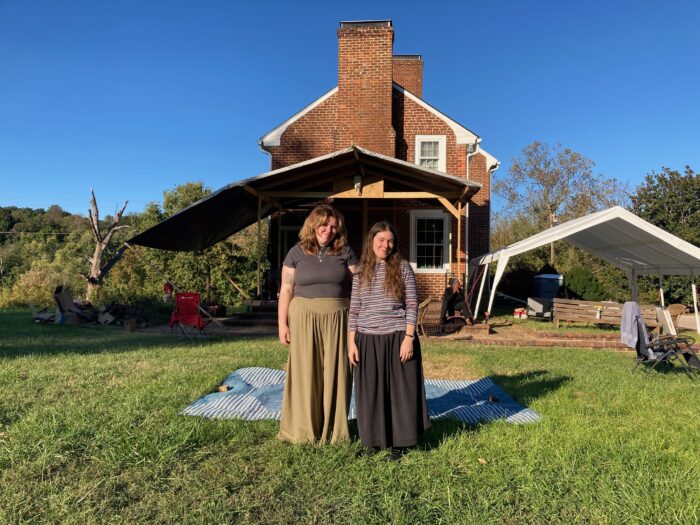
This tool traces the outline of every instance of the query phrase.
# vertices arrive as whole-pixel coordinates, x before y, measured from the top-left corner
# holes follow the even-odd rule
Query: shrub
[[[594,301],[599,301],[606,298],[605,290],[591,271],[583,267],[577,266],[570,269],[566,274],[564,278],[565,284],[569,291],[578,299]]]

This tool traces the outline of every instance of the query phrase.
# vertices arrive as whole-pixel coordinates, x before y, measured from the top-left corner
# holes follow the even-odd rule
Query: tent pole
[[[631,296],[631,300],[635,302],[639,301],[638,300],[637,285],[637,279],[635,271],[633,267],[628,274],[628,279],[630,288]]]
[[[475,307],[474,312],[474,316],[475,320],[478,318],[480,305],[484,288],[484,285],[486,281],[486,277],[488,273],[489,267],[489,262],[485,266],[482,277]]]
[[[665,301],[663,285],[663,276],[659,274],[659,289],[660,303],[662,308],[666,307],[665,306]]]
[[[510,257],[507,256],[499,258],[496,270],[490,292],[489,302],[487,311],[490,316],[498,285],[501,279],[507,265]]]
[[[261,299],[261,249],[262,241],[261,237],[262,233],[261,212],[262,204],[262,199],[258,196],[257,203],[257,273],[257,299]]]

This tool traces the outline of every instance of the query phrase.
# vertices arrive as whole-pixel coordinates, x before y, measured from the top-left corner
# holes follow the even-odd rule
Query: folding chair
[[[199,307],[200,305],[200,293],[192,292],[175,293],[175,308],[170,317],[169,326],[171,329],[177,324],[182,334],[192,339],[191,335],[186,330],[185,326],[191,326],[197,329],[199,334],[208,338],[205,327],[208,323],[201,315]]]
[[[692,380],[700,370],[700,362],[691,346],[694,342],[693,338],[676,336],[672,323],[666,329],[667,333],[650,338],[646,330],[646,326],[638,304],[634,302],[627,302],[623,306],[621,329],[621,340],[629,347],[634,347],[637,354],[633,371],[641,364],[646,372],[656,369],[659,365],[674,366],[674,362],[678,362]],[[667,311],[657,308],[657,316],[663,327],[665,316],[670,316]]]

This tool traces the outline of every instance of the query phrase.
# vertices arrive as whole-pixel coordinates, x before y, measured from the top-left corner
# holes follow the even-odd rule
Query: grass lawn
[[[526,426],[500,422],[468,427],[450,421],[435,423],[419,448],[394,465],[378,457],[357,457],[359,442],[335,446],[293,446],[276,440],[277,422],[212,421],[176,415],[191,401],[213,390],[224,377],[241,366],[283,367],[288,352],[272,338],[223,340],[191,344],[169,337],[128,333],[116,328],[33,325],[26,311],[0,309],[0,523],[212,523],[378,523],[513,524],[526,523],[687,524],[700,523],[700,381],[692,382],[683,372],[631,373],[632,354],[594,350],[474,347],[456,341],[424,343],[426,376],[452,379],[491,376],[522,403],[542,414],[543,421]]]

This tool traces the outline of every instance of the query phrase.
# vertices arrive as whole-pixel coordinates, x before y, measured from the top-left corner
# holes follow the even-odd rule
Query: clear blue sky
[[[94,187],[102,213],[113,213],[119,203],[129,200],[127,211],[141,211],[148,201],[161,201],[163,191],[185,182],[200,180],[213,189],[269,170],[269,158],[256,146],[258,138],[337,84],[337,30],[339,20],[393,19],[395,31],[394,52],[424,55],[424,99],[482,137],[484,148],[500,160],[504,172],[523,147],[536,139],[573,148],[596,161],[596,171],[638,185],[647,172],[666,166],[681,170],[686,163],[700,170],[700,1],[669,1],[564,2],[560,1],[351,2],[115,1],[0,0],[0,205],[39,208],[57,204],[70,212],[87,213],[90,187]]]

